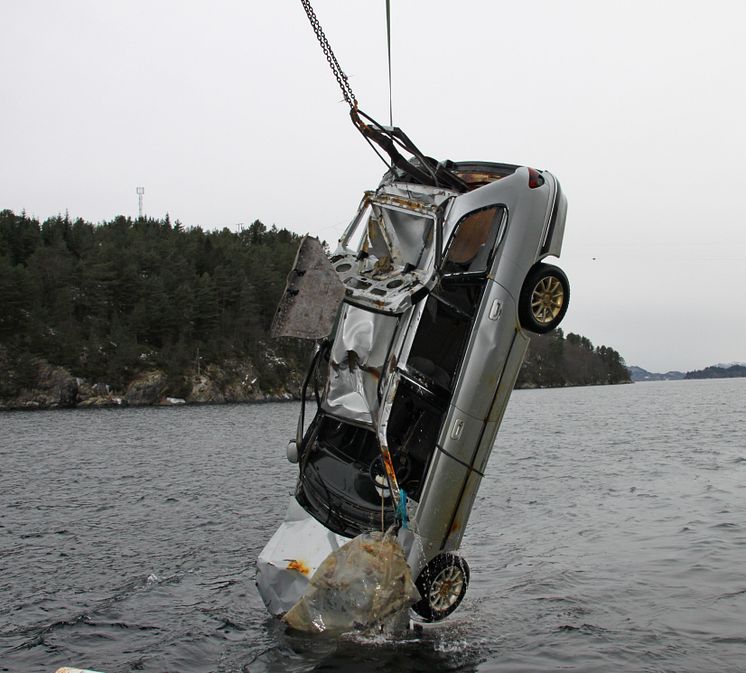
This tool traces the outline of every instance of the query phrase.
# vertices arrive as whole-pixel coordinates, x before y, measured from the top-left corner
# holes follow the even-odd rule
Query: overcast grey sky
[[[570,203],[561,265],[570,277],[573,299],[563,327],[620,350],[627,362],[657,371],[700,368],[716,362],[746,361],[746,231],[742,206],[746,175],[746,4],[742,0],[701,2],[540,0],[518,3],[482,0],[392,0],[393,118],[425,152],[440,159],[505,161],[549,169],[559,178]],[[333,241],[353,214],[363,190],[374,187],[385,167],[357,133],[298,0],[215,0],[1,0],[0,206],[43,219],[61,212],[96,222],[121,214],[137,216],[136,186],[145,186],[145,213],[210,228],[260,220]],[[315,10],[364,110],[385,122],[388,112],[384,0],[314,0]]]

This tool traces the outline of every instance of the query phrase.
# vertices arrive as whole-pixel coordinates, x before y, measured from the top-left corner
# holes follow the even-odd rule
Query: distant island
[[[0,217],[0,409],[15,409],[197,403],[244,402],[298,398],[313,344],[292,339],[270,340],[268,331],[301,237],[295,233],[256,221],[240,231],[184,228],[178,220],[118,217],[98,225],[60,215],[42,222],[4,209]],[[594,346],[588,338],[558,329],[546,335],[534,335],[516,386],[526,388],[629,383],[631,378],[620,354],[610,346]]]
[[[707,367],[701,370],[688,371],[685,376],[686,379],[701,379],[724,378],[731,378],[746,377],[746,365],[742,364],[734,364],[730,365],[716,365]]]
[[[658,373],[650,372],[638,366],[629,366],[628,369],[632,382],[657,381],[662,381],[698,379],[729,378],[746,377],[746,363],[731,363],[729,364],[720,364],[709,366],[704,369],[685,372],[677,371],[669,371],[665,373]]]
[[[685,373],[680,371],[670,371],[663,373],[654,373],[637,366],[629,366],[628,368],[632,382],[681,380],[685,378]]]

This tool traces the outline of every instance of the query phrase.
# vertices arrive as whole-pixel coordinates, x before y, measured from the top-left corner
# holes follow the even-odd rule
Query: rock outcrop
[[[78,386],[76,406],[84,408],[95,407],[121,406],[124,402],[121,396],[116,395],[108,384],[100,383],[90,384],[84,379],[77,379]]]
[[[38,369],[36,379],[36,384],[28,388],[23,388],[9,406],[13,408],[64,408],[76,406],[78,385],[76,379],[63,368],[54,366],[42,360],[36,362]]]
[[[222,403],[226,401],[225,397],[216,383],[211,376],[206,373],[204,374],[194,374],[191,378],[191,389],[186,399],[190,403]]]
[[[128,386],[124,398],[127,405],[134,406],[144,406],[156,404],[167,394],[167,376],[162,370],[151,370],[139,374]]]
[[[0,387],[0,409],[38,409],[68,407],[90,408],[116,406],[132,406],[239,403],[299,399],[303,373],[296,371],[283,360],[269,353],[261,373],[250,360],[231,359],[201,368],[199,373],[191,370],[185,372],[182,378],[184,385],[175,385],[165,372],[159,369],[151,369],[140,373],[123,389],[118,390],[103,382],[91,382],[74,376],[64,368],[52,365],[41,359],[34,360],[31,367],[30,384],[10,394]],[[16,375],[9,367],[7,358],[0,357],[0,376],[11,378]]]

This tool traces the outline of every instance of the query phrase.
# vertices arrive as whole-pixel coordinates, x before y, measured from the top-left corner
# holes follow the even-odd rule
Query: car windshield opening
[[[434,220],[432,216],[419,212],[372,203],[368,203],[356,221],[355,225],[343,241],[343,246],[351,252],[357,252],[360,259],[359,273],[369,273],[376,275],[393,271],[424,269],[430,260],[433,241]]]
[[[363,531],[380,527],[382,502],[381,485],[386,486],[385,481],[376,482],[376,477],[382,473],[378,440],[374,432],[320,413],[316,418],[304,442],[301,477],[296,495],[298,501],[313,516],[335,532],[343,535],[354,536]],[[383,510],[386,525],[393,523],[394,512],[391,498],[384,492]],[[395,468],[400,468],[395,458]]]

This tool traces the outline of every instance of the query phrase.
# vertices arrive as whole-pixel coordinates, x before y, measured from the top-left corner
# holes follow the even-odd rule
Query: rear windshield
[[[457,224],[452,235],[442,266],[442,273],[447,274],[482,274],[487,272],[504,221],[505,209],[501,206],[490,206],[465,215]]]

